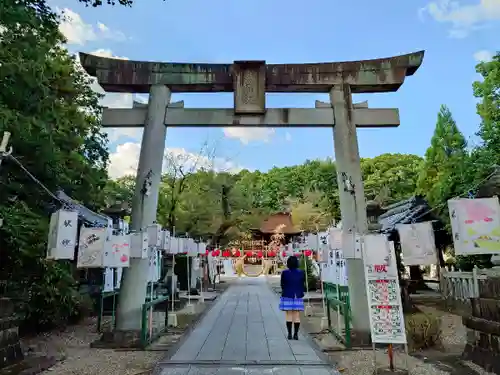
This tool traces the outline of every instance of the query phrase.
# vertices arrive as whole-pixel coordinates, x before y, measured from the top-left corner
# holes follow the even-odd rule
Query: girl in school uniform
[[[285,311],[286,317],[286,324],[288,335],[288,339],[298,340],[298,335],[300,324],[300,311],[304,311],[304,303],[303,299],[305,291],[304,285],[305,281],[305,275],[303,271],[299,269],[299,263],[298,258],[294,256],[290,256],[287,261],[287,269],[281,273],[281,286],[282,292],[279,307],[281,311]],[[292,333],[292,326],[293,328],[293,336]]]

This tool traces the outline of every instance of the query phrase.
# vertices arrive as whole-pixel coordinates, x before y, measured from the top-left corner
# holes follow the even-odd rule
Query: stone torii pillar
[[[162,159],[165,133],[157,127],[163,112],[163,125],[182,127],[194,126],[309,127],[333,127],[336,165],[343,227],[347,232],[363,234],[367,232],[366,205],[363,188],[356,131],[356,127],[399,127],[399,114],[397,109],[369,109],[367,103],[352,105],[352,93],[396,92],[407,76],[413,75],[422,63],[424,51],[387,58],[349,62],[306,64],[267,64],[263,61],[236,61],[232,64],[195,64],[161,63],[111,59],[80,53],[80,59],[85,70],[96,78],[106,92],[148,93],[154,89],[164,93],[158,102],[152,94],[148,106],[137,105],[128,109],[104,109],[102,121],[104,127],[140,127],[146,125],[142,148],[156,150],[141,151],[132,219],[134,229],[143,228],[154,221],[158,198],[150,198],[150,204],[142,206],[138,204],[150,171],[155,178],[151,183],[151,195],[158,195],[158,177],[161,172],[161,162],[153,162],[153,158]],[[139,264],[134,263],[125,277],[120,298],[118,329],[138,330],[140,326],[139,311],[146,295],[146,285]],[[368,342],[370,331],[362,259],[353,258],[347,260],[354,333],[357,342]],[[183,103],[173,103],[167,107],[169,92],[234,92],[234,108],[220,109],[206,109],[184,108]],[[315,108],[265,108],[265,92],[305,92],[330,94],[330,103],[317,102]],[[155,124],[154,136],[163,137],[161,142],[145,132],[151,123]],[[120,322],[123,318],[129,322]],[[160,89],[162,85],[169,88]]]

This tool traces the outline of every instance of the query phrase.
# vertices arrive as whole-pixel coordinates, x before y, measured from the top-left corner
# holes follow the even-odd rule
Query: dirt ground
[[[431,350],[412,352],[407,356],[402,348],[395,348],[395,364],[398,369],[409,369],[411,375],[492,375],[471,362],[461,360],[462,351],[466,343],[466,331],[462,324],[461,316],[436,308],[437,304],[427,303],[423,305],[416,305],[423,312],[432,314],[441,317],[441,345]],[[374,366],[374,361],[376,357],[376,366],[379,370],[388,368],[388,357],[386,349],[377,349],[375,355],[372,350],[366,350],[356,349],[348,350],[327,331],[321,330],[321,319],[324,314],[322,303],[311,303],[313,314],[309,317],[304,317],[304,326],[318,346],[329,356],[333,363],[336,363],[342,374],[351,375],[364,375],[373,374]],[[332,313],[332,321],[337,322],[336,313]]]

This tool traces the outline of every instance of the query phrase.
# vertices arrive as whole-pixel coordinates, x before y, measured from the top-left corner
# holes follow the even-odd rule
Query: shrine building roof
[[[300,234],[302,232],[293,225],[292,218],[291,214],[287,212],[281,212],[270,215],[267,219],[265,219],[262,223],[259,229],[254,229],[252,230],[267,234],[273,234],[279,227],[279,232],[288,235]]]

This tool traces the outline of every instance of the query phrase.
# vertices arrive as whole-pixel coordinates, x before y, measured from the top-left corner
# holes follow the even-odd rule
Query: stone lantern
[[[131,214],[131,210],[129,206],[126,202],[117,201],[116,203],[107,208],[103,210],[103,213],[111,218],[115,221],[119,219],[123,220],[126,216],[130,216]]]
[[[368,231],[373,232],[377,232],[381,230],[382,226],[382,225],[378,223],[378,217],[386,211],[380,206],[378,202],[371,200],[367,202],[366,207],[368,226]]]

